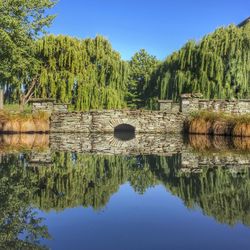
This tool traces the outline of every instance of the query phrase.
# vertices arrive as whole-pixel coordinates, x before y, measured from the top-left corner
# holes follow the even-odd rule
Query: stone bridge
[[[51,116],[50,123],[50,132],[68,133],[77,132],[88,133],[92,132],[97,133],[112,133],[120,131],[127,131],[139,133],[178,133],[182,132],[183,128],[183,124],[185,117],[182,113],[174,113],[163,111],[155,111],[137,110],[133,111],[129,110],[104,110],[100,111],[80,112],[53,112]]]
[[[50,132],[71,133],[87,133],[91,132],[96,133],[111,133],[121,131],[128,131],[140,133],[181,133],[184,127],[183,125],[185,118],[189,116],[191,112],[196,112],[200,110],[208,110],[211,112],[223,112],[237,114],[250,114],[250,100],[208,100],[200,99],[199,95],[191,94],[184,94],[180,97],[180,101],[176,103],[171,100],[165,100],[159,101],[160,111],[138,110],[106,110],[83,112],[69,112],[66,104],[58,104],[52,99],[33,99],[32,104],[33,113],[39,110],[47,111],[52,114],[50,120]]]

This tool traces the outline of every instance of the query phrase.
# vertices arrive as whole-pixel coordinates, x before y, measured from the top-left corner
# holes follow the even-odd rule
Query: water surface
[[[0,249],[116,249],[250,249],[250,161],[247,142],[229,142],[224,138],[190,138],[186,140],[177,136],[137,136],[121,140],[108,135],[91,135],[79,137],[57,135],[53,138],[42,135],[35,137],[29,136],[25,138],[9,136],[1,139],[0,190]]]

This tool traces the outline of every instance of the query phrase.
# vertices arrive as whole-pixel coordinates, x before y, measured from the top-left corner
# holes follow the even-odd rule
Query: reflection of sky
[[[53,240],[45,242],[51,249],[80,249],[93,250],[102,249],[113,250],[111,249],[120,250],[127,249],[131,250],[164,249],[203,249],[220,249],[237,249],[242,250],[250,248],[250,232],[249,228],[239,225],[232,227],[225,225],[219,224],[212,218],[204,216],[200,210],[191,210],[187,209],[181,200],[168,192],[161,186],[149,189],[144,195],[140,195],[134,192],[128,183],[121,186],[119,192],[113,195],[105,208],[97,212],[90,208],[86,208],[80,207],[71,209],[67,209],[62,212],[51,212],[49,213],[39,212],[39,215],[46,218],[45,224],[47,225]]]

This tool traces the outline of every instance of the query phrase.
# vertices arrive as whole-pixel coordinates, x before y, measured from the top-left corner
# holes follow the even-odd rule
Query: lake
[[[238,249],[242,250],[250,248],[250,139],[219,137],[192,136],[184,137],[180,135],[118,134],[64,134],[38,135],[0,135],[0,249],[82,249],[93,250],[106,249],[110,250],[185,249]]]

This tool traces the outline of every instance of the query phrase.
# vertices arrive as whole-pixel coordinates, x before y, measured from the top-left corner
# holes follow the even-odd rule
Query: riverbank
[[[180,134],[183,132],[190,135],[194,134],[209,135],[215,135],[235,137],[250,137],[250,114],[239,115],[221,112],[201,111],[187,114],[177,113],[170,113],[162,111],[139,111],[117,110],[94,111],[84,112],[51,112],[42,111],[30,112],[15,112],[2,110],[0,113],[0,133],[5,134],[34,133],[106,133],[110,134],[115,132],[120,125],[123,125],[125,128],[140,134],[171,134],[169,133]]]
[[[219,112],[220,113],[205,111],[194,113],[190,115],[191,117],[186,121],[184,126],[185,128],[185,132],[189,134],[217,135],[229,136],[246,137],[250,137],[250,115],[236,115]]]
[[[49,117],[48,113],[44,112],[27,113],[25,112],[12,112],[3,110],[1,111],[0,112],[0,132],[5,134],[12,133],[45,133],[49,132]]]

